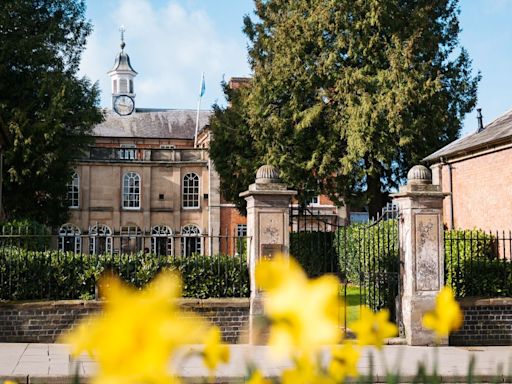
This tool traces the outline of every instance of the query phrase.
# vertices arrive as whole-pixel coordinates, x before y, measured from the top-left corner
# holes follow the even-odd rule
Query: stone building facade
[[[112,86],[112,110],[105,110],[105,121],[95,126],[93,132],[95,143],[76,161],[76,171],[68,187],[68,199],[71,213],[69,221],[60,228],[59,248],[91,253],[134,251],[143,250],[166,254],[219,253],[219,242],[211,240],[219,236],[220,216],[220,199],[217,175],[209,158],[206,146],[207,134],[203,132],[208,123],[211,111],[180,110],[139,108],[135,106],[135,77],[137,73],[132,67],[123,41],[113,69],[108,72]],[[200,146],[194,146],[196,130],[201,134]]]
[[[95,143],[76,161],[76,171],[68,187],[68,197],[71,214],[69,221],[60,227],[58,245],[61,250],[71,250],[88,253],[146,251],[161,254],[186,255],[193,253],[214,254],[219,252],[234,254],[243,252],[246,246],[242,240],[247,234],[246,218],[240,215],[234,205],[222,200],[219,188],[219,177],[208,155],[210,132],[208,128],[211,111],[140,108],[136,106],[135,79],[137,72],[133,69],[123,41],[121,51],[116,57],[114,67],[107,73],[111,78],[112,110],[105,110],[105,120],[93,129]],[[322,195],[311,204],[316,208],[336,215],[340,211]],[[229,84],[235,88],[249,81],[245,78],[234,78]]]

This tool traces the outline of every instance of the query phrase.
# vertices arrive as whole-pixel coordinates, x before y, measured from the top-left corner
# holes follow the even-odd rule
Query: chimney
[[[477,114],[478,128],[477,133],[478,133],[484,130],[483,123],[483,119],[481,111],[482,110],[481,108],[477,108]]]

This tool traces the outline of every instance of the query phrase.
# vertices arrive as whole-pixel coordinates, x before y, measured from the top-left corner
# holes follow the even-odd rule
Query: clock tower
[[[130,114],[134,109],[134,101],[135,97],[134,86],[134,78],[138,73],[132,68],[128,54],[124,50],[125,47],[124,36],[125,29],[122,25],[120,29],[121,35],[121,51],[117,56],[115,60],[114,67],[107,73],[111,77],[112,97],[112,106],[113,110],[122,115]],[[125,106],[127,103],[131,104],[130,108],[124,108],[122,113],[118,110],[119,105]]]

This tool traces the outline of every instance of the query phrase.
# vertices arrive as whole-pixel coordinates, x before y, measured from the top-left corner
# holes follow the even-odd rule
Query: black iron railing
[[[180,273],[183,279],[183,296],[200,298],[217,297],[245,297],[249,295],[249,279],[247,265],[247,243],[251,239],[244,237],[212,236],[153,236],[140,233],[106,235],[102,233],[94,234],[61,235],[18,233],[7,233],[0,234],[0,300],[73,299],[91,299],[97,295],[96,288],[97,281],[103,273],[114,273],[134,286],[142,287],[163,269],[171,269]]]
[[[444,233],[445,256],[445,284],[451,286],[457,297],[512,297],[512,233],[503,231],[486,232],[479,230],[451,230]]]

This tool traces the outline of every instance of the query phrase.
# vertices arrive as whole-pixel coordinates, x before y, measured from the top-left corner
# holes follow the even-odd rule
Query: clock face
[[[130,96],[124,95],[120,95],[115,98],[114,103],[114,111],[120,115],[123,116],[130,115],[134,110],[134,101]]]

